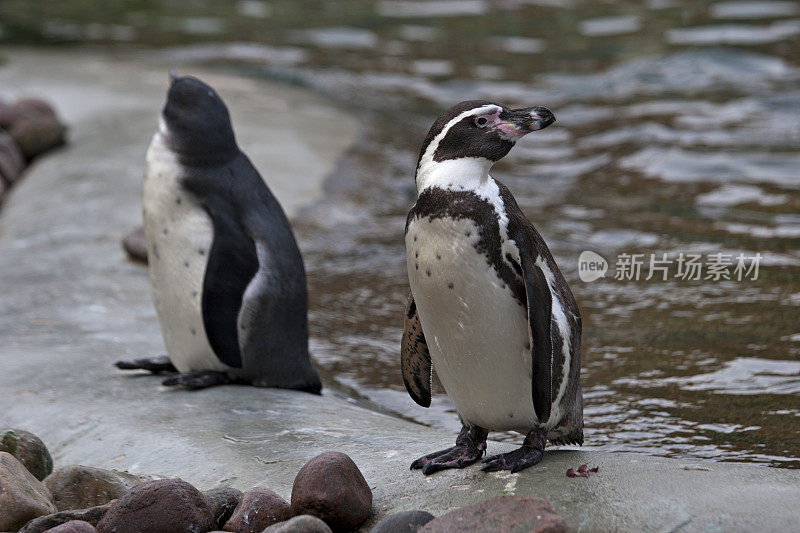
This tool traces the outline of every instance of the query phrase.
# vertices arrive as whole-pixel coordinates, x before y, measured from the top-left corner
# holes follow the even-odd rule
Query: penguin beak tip
[[[530,115],[534,123],[534,130],[540,130],[545,128],[556,122],[556,116],[547,108],[539,106],[532,109]]]

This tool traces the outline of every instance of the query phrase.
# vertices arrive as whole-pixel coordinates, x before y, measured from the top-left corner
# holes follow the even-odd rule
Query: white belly
[[[473,245],[478,239],[477,227],[468,219],[439,218],[430,221],[426,218],[412,221],[406,236],[406,245],[409,279],[435,371],[462,419],[490,430],[511,430],[527,432],[537,423],[532,398],[532,370],[525,308],[518,303],[483,255],[478,254]]]
[[[227,366],[216,357],[207,339],[202,316],[202,289],[208,254],[213,240],[213,229],[211,219],[195,198],[180,187],[176,178],[179,174],[179,162],[165,144],[161,133],[155,133],[148,150],[143,191],[143,217],[148,248],[149,270],[153,298],[170,360],[180,372],[195,370],[227,370]]]

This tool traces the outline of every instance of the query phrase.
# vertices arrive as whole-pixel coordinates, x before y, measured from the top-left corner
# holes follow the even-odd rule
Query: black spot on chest
[[[502,281],[509,286],[515,299],[523,306],[527,305],[524,286],[520,277],[503,257],[500,230],[499,215],[487,200],[470,191],[456,191],[430,187],[421,193],[416,203],[409,213],[406,224],[406,233],[411,222],[416,219],[427,219],[431,221],[441,218],[451,218],[457,220],[471,220],[477,228],[477,239],[474,245],[476,252],[485,257]],[[472,235],[468,231],[466,237]]]

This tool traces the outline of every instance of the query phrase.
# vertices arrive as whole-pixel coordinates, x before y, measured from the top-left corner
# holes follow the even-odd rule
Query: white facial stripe
[[[448,122],[439,134],[434,137],[429,144],[425,152],[421,158],[421,162],[427,159],[433,160],[433,155],[442,139],[446,136],[449,130],[460,121],[469,116],[477,114],[498,113],[502,111],[502,107],[492,104],[487,104],[463,112]]]

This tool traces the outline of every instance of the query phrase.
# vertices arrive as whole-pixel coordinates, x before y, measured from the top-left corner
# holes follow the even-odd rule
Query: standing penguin
[[[515,431],[526,434],[522,448],[485,459],[484,471],[510,470],[515,472],[541,462],[546,442],[583,444],[583,416],[580,370],[581,319],[577,304],[542,237],[521,211],[509,189],[488,174],[493,164],[505,156],[522,136],[553,124],[555,117],[544,107],[517,109],[486,101],[467,101],[454,106],[436,120],[423,144],[416,172],[418,198],[407,218],[405,239],[410,289],[402,345],[402,371],[406,388],[414,400],[424,407],[430,406],[432,367],[453,403],[463,424],[455,446],[417,459],[410,467],[428,474],[447,468],[463,468],[484,456],[488,430]]]
[[[319,393],[321,382],[310,361],[308,350],[307,289],[302,258],[285,214],[253,165],[237,146],[227,108],[217,93],[197,78],[173,76],[158,128],[148,148],[143,193],[143,212],[153,297],[169,356],[117,362],[118,368],[180,372],[166,379],[163,384],[199,388],[228,383],[248,383],[257,386],[287,388]]]

